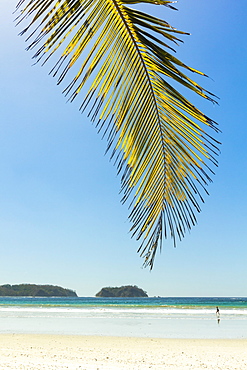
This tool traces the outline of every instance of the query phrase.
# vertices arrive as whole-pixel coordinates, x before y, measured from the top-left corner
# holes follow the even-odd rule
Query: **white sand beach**
[[[26,334],[0,334],[0,369],[5,370],[9,369],[28,370],[52,369],[95,370],[139,370],[153,369],[182,370],[197,370],[201,369],[216,370],[247,370],[247,339],[162,339],[97,336]]]

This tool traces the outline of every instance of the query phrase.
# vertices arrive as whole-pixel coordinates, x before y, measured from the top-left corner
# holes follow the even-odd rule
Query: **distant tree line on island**
[[[14,285],[6,284],[0,286],[0,296],[20,296],[43,297],[77,297],[77,295],[75,291],[68,289],[63,288],[59,286],[47,285],[24,284]]]
[[[130,286],[112,287],[105,287],[100,290],[101,291],[96,294],[96,297],[137,297],[135,298],[142,297],[148,297],[147,293],[143,290],[142,289],[137,287],[138,286],[134,286],[128,285]]]

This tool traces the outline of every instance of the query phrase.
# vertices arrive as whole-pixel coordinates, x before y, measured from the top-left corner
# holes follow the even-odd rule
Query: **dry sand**
[[[89,336],[50,335],[10,334],[0,334],[0,369],[6,370],[10,369],[27,370],[48,369],[113,370],[132,370],[160,369],[179,370],[211,369],[216,370],[247,370],[247,339],[237,340],[205,339],[163,339]]]

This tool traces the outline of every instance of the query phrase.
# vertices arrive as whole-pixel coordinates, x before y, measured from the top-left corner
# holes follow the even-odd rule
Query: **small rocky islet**
[[[113,287],[105,287],[100,290],[96,295],[96,297],[128,297],[135,298],[144,297],[148,297],[147,292],[146,292],[142,289],[136,286],[127,285],[129,286]]]

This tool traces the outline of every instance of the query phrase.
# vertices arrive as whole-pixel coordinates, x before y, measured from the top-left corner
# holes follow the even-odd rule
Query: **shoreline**
[[[144,370],[148,369],[191,370],[205,369],[212,370],[242,370],[247,369],[247,339],[176,339],[129,337],[95,336],[44,334],[0,334],[0,370],[10,369],[47,370],[79,369],[84,370]]]

